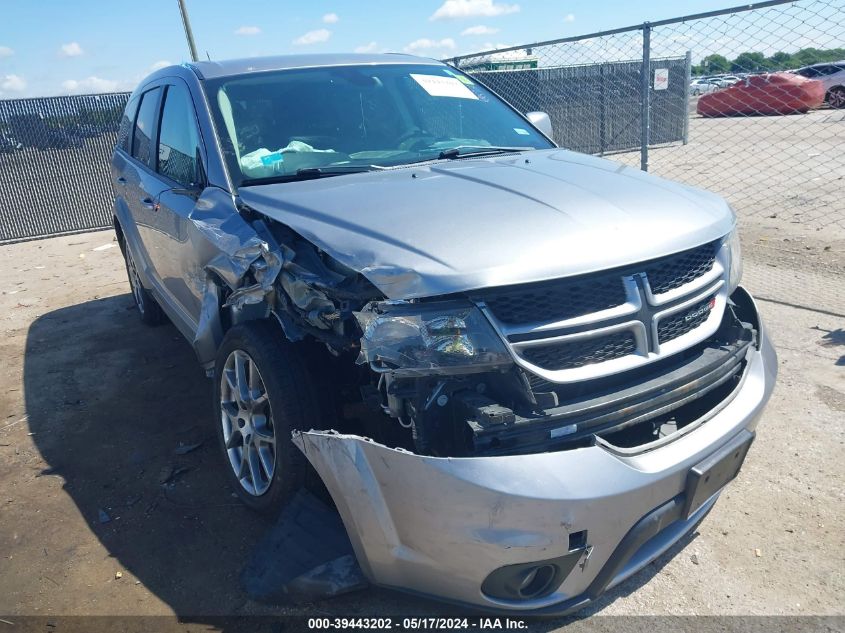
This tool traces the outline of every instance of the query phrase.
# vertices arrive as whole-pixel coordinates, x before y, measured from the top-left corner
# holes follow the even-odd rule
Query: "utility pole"
[[[185,0],[177,0],[178,2],[186,37],[189,47],[192,61],[198,61],[198,57],[191,27],[189,18],[185,4]]]

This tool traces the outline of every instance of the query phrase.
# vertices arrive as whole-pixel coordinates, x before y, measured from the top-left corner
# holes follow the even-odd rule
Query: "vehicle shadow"
[[[177,613],[230,614],[246,600],[235,592],[222,592],[215,587],[237,582],[237,575],[253,540],[259,538],[264,529],[263,522],[231,497],[221,471],[214,467],[217,456],[210,411],[210,384],[197,363],[191,348],[171,325],[148,329],[139,322],[129,294],[66,307],[37,318],[28,331],[24,363],[26,410],[35,443],[52,473],[65,479],[64,488],[106,549],[125,569]],[[175,449],[200,443],[198,448],[179,456]]]
[[[211,387],[188,344],[172,325],[149,329],[139,322],[129,294],[69,306],[39,317],[28,330],[24,363],[26,410],[36,446],[48,465],[45,473],[63,477],[65,490],[109,555],[184,621],[217,623],[220,616],[295,614],[330,616],[436,615],[454,613],[454,608],[392,591],[374,589],[308,605],[268,607],[250,601],[239,585],[239,574],[270,524],[245,508],[234,498],[220,465],[211,409]],[[648,581],[671,558],[671,553],[601,599],[587,611],[593,613]],[[673,548],[674,553],[689,542],[688,538]]]

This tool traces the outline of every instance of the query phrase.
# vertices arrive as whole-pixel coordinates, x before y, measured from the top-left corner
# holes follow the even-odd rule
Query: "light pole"
[[[186,37],[189,47],[192,61],[198,61],[197,53],[189,18],[185,4],[185,0],[177,0],[178,2]]]

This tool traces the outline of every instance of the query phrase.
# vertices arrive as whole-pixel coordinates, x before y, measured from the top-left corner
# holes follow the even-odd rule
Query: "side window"
[[[139,101],[139,97],[134,97],[128,103],[121,119],[118,135],[117,143],[117,147],[127,152],[131,149],[130,145],[132,136],[132,130]]]
[[[141,162],[149,166],[153,166],[151,151],[153,145],[155,116],[158,104],[159,88],[155,88],[142,95],[134,130],[131,155]]]
[[[201,178],[201,171],[199,155],[199,136],[194,109],[188,90],[183,85],[170,85],[167,90],[162,114],[159,141],[157,171],[184,186],[199,185]]]

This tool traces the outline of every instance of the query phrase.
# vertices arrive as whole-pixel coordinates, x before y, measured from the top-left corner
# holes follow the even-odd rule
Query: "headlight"
[[[736,226],[724,241],[728,249],[729,261],[728,295],[731,295],[736,289],[740,283],[742,275],[742,260],[740,242],[738,230]]]
[[[370,363],[376,368],[391,369],[398,375],[420,375],[482,372],[507,367],[512,363],[512,359],[500,338],[487,320],[475,306],[459,301],[429,303],[371,303],[355,315],[362,329],[360,363]]]

